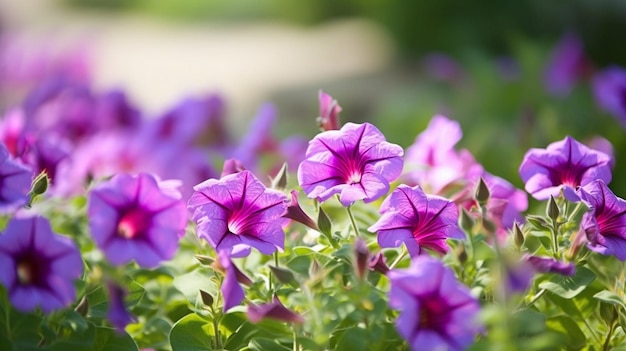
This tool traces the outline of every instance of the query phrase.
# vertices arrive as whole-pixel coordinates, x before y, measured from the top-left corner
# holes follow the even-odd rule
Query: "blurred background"
[[[281,139],[295,133],[310,137],[317,133],[318,95],[320,88],[333,96],[343,108],[340,121],[371,122],[379,127],[389,140],[407,148],[438,112],[460,122],[465,134],[459,146],[470,150],[486,170],[522,187],[517,170],[528,147],[543,147],[568,135],[587,142],[598,135],[612,142],[617,162],[612,189],[623,198],[626,194],[626,183],[620,180],[626,172],[626,141],[623,122],[600,106],[594,97],[591,83],[593,75],[610,66],[626,66],[626,2],[621,0],[521,1],[516,0],[434,1],[392,0],[242,0],[238,1],[218,0],[92,0],[16,1],[2,0],[0,10],[0,29],[5,42],[2,55],[4,80],[0,77],[3,110],[19,102],[28,88],[28,64],[42,70],[42,57],[71,57],[95,89],[121,88],[147,114],[157,115],[188,95],[218,93],[225,99],[229,128],[242,135],[263,102],[273,102],[279,114],[274,133]]]

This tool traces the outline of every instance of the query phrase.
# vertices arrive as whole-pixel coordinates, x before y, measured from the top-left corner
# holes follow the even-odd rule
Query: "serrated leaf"
[[[547,281],[545,281],[539,284],[539,288],[547,290],[563,298],[570,299],[576,296],[584,290],[595,278],[595,274],[590,270],[584,267],[577,267],[575,275],[570,277],[562,276],[556,276]]]
[[[170,342],[173,351],[200,351],[213,350],[213,341],[215,337],[212,324],[208,321],[196,314],[189,314],[174,324],[170,333]]]

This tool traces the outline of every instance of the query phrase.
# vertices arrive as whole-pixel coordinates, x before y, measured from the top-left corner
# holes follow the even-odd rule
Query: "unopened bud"
[[[287,163],[284,163],[274,179],[272,181],[272,188],[276,189],[281,190],[286,188],[288,179],[287,178]]]
[[[560,214],[560,211],[558,206],[553,196],[552,197],[551,195],[546,208],[546,215],[554,221],[556,221]]]
[[[467,262],[468,256],[466,249],[464,244],[460,244],[458,247],[457,252],[457,256],[460,263],[463,264],[466,262]]]
[[[461,212],[461,228],[467,233],[471,233],[475,223],[474,220],[468,211],[464,208],[463,208]]]
[[[86,317],[89,309],[89,304],[87,299],[86,296],[83,296],[78,304],[75,308],[74,310],[79,314],[84,317]]]
[[[203,290],[199,289],[200,294],[201,298],[203,304],[209,307],[210,307],[213,305],[214,301],[214,299],[211,294]]]
[[[47,191],[48,187],[50,181],[45,170],[44,170],[33,180],[31,190],[31,194],[36,196],[44,194]]]
[[[485,205],[489,199],[490,197],[490,191],[483,178],[481,177],[479,180],[478,184],[475,191],[475,198],[478,202],[481,205]]]
[[[514,240],[515,244],[518,249],[521,248],[524,242],[524,235],[522,231],[517,222],[515,223],[514,224],[513,230],[514,234]]]
[[[364,279],[366,274],[366,268],[367,268],[370,255],[370,252],[365,241],[357,237],[355,244],[355,271],[359,279]]]

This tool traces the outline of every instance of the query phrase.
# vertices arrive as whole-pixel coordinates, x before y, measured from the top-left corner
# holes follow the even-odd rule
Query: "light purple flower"
[[[623,127],[626,127],[626,69],[618,66],[612,66],[594,75],[592,81],[592,85],[595,98],[600,107],[615,117],[621,123]]]
[[[576,268],[575,264],[567,262],[559,261],[552,258],[527,254],[523,256],[523,260],[531,264],[532,268],[536,271],[542,273],[556,273],[567,276],[574,276]]]
[[[544,74],[544,83],[548,92],[556,95],[563,96],[568,94],[576,82],[583,76],[589,65],[585,56],[583,45],[578,37],[571,33],[564,36],[554,49],[546,66]]]
[[[425,194],[419,186],[411,187],[400,185],[382,204],[380,210],[382,217],[367,230],[371,232],[378,232],[378,242],[381,247],[396,247],[404,243],[411,256],[415,257],[421,254],[424,247],[443,254],[448,251],[447,238],[464,239],[465,235],[458,226],[458,208],[453,202],[438,196]]]
[[[14,218],[7,225],[4,235],[0,235],[0,282],[6,287],[10,301],[15,308],[23,312],[33,311],[38,305],[44,313],[67,307],[75,298],[74,280],[79,279],[83,271],[83,262],[77,247],[70,239],[53,233],[48,220],[41,217],[32,217],[28,218]]]
[[[368,123],[361,124],[347,123],[339,130],[333,130],[320,133],[309,143],[306,154],[306,159],[300,164],[297,175],[299,183],[309,198],[315,198],[321,201],[325,201],[335,194],[339,194],[340,202],[346,207],[358,200],[363,200],[367,203],[374,201],[387,193],[390,187],[389,183],[398,178],[402,171],[403,163],[403,151],[400,146],[387,142],[381,132],[374,126]]]
[[[25,204],[28,200],[28,194],[30,189],[32,178],[32,170],[10,158],[8,151],[3,144],[0,143],[0,211],[3,212],[11,210]]]
[[[431,53],[424,58],[423,63],[424,68],[431,77],[437,80],[453,83],[460,81],[465,77],[466,73],[462,67],[452,57],[442,53]]]
[[[135,321],[135,317],[129,312],[125,305],[124,299],[127,293],[121,286],[111,282],[107,284],[109,296],[109,302],[107,314],[107,318],[115,328],[118,333],[124,333],[127,325]]]
[[[622,261],[626,261],[626,200],[618,197],[612,192],[602,180],[596,180],[585,186],[579,190],[582,201],[589,207],[589,211],[583,215],[581,222],[581,228],[584,232],[588,241],[587,246],[594,251],[606,255],[613,255]]]
[[[226,251],[218,251],[218,262],[224,272],[224,279],[221,286],[221,290],[224,300],[223,311],[225,312],[231,308],[240,304],[243,300],[245,296],[244,292],[238,281],[238,268],[231,262],[230,254]]]
[[[320,115],[318,118],[318,123],[323,131],[334,130],[340,129],[339,119],[338,115],[343,110],[336,100],[332,98],[332,96],[320,90],[318,96],[319,94],[319,105]]]
[[[402,337],[406,339],[412,350],[463,350],[473,342],[476,335],[484,329],[478,319],[480,308],[478,301],[470,293],[469,289],[457,281],[452,270],[446,267],[439,260],[423,254],[413,261],[410,267],[405,270],[391,270],[388,274],[391,284],[389,299],[390,306],[401,311],[396,323],[396,327]]]
[[[289,221],[282,217],[286,212],[288,204],[287,196],[281,192],[266,188],[248,169],[244,171],[227,175],[219,179],[209,179],[195,186],[195,191],[189,200],[188,206],[192,213],[192,218],[197,224],[197,235],[206,240],[218,251],[226,250],[234,257],[241,257],[249,255],[252,246],[264,254],[270,254],[278,250],[283,251],[285,236],[282,226]]]
[[[134,175],[119,173],[109,180],[96,185],[89,194],[88,213],[90,231],[95,242],[112,264],[121,265],[134,260],[142,267],[147,268],[155,267],[161,262],[172,258],[178,247],[178,241],[184,234],[187,221],[187,213],[184,202],[178,190],[176,181],[160,181],[151,174],[145,173]]]
[[[261,304],[262,305],[249,304],[247,312],[247,316],[250,321],[254,323],[257,323],[266,318],[269,318],[281,321],[300,324],[305,322],[304,318],[298,314],[286,308],[275,295],[271,303]]]
[[[611,165],[613,161],[610,156],[602,152],[590,149],[568,135],[564,140],[552,143],[545,149],[533,148],[527,151],[519,169],[520,176],[525,183],[525,190],[538,200],[545,200],[552,196],[557,197],[562,189],[566,198],[571,201],[578,201],[578,197],[575,193],[575,189],[579,186],[583,186],[599,178],[607,183],[611,181]]]

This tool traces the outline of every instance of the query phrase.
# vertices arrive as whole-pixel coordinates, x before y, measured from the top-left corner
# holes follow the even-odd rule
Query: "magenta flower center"
[[[442,298],[436,297],[432,297],[421,301],[420,312],[420,318],[418,328],[421,329],[430,329],[438,332],[442,332],[449,319],[448,311],[450,310],[449,306],[444,302]]]
[[[121,217],[118,223],[117,229],[118,235],[126,239],[132,239],[137,238],[143,236],[150,225],[150,214],[143,210],[134,208],[125,212]]]
[[[563,170],[559,170],[553,169],[550,170],[550,178],[553,184],[561,184],[569,186],[574,188],[582,184],[581,183],[583,174],[586,169],[581,169],[575,166],[571,166]]]
[[[340,159],[341,164],[337,167],[340,171],[343,177],[346,184],[360,184],[363,172],[363,165],[359,156],[357,159]]]
[[[238,235],[242,234],[245,226],[246,224],[246,216],[243,215],[239,215],[238,213],[234,213],[229,217],[228,222],[228,229],[230,233]]]
[[[45,284],[47,273],[47,263],[41,258],[31,253],[27,253],[17,259],[16,266],[16,271],[17,279],[20,285],[35,285],[40,286]]]

